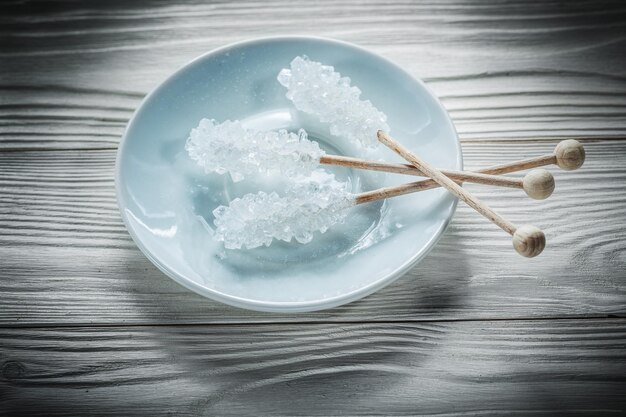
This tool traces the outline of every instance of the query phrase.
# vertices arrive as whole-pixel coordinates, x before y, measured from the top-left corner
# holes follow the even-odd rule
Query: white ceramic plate
[[[362,97],[387,114],[392,136],[439,168],[462,169],[461,151],[454,127],[446,112],[434,95],[419,81],[388,60],[354,45],[333,40],[307,37],[279,37],[240,42],[208,53],[184,66],[147,96],[129,123],[119,148],[116,178],[117,196],[122,216],[133,239],[149,259],[171,278],[199,294],[235,306],[256,310],[283,312],[310,311],[334,307],[363,297],[395,280],[424,257],[437,241],[454,213],[457,200],[439,188],[353,208],[347,221],[324,234],[318,233],[311,244],[275,242],[270,246],[251,250],[227,250],[212,238],[213,209],[244,193],[281,186],[278,181],[263,179],[233,183],[228,175],[205,174],[187,156],[184,145],[189,132],[203,118],[242,120],[250,127],[268,129],[303,127],[330,152],[362,157],[364,152],[329,134],[328,128],[313,118],[295,111],[275,76],[296,56],[306,54],[311,59],[333,66],[362,90]],[[376,174],[342,168],[329,170],[350,183],[354,193],[419,179],[392,174]],[[380,158],[392,162],[401,162],[400,158],[382,146],[368,158]]]

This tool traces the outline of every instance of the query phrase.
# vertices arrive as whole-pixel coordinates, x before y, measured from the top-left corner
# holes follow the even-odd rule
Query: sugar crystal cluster
[[[386,115],[374,107],[370,101],[360,99],[361,90],[355,86],[351,86],[351,81],[349,77],[343,77],[332,67],[310,60],[306,57],[297,57],[292,60],[289,69],[280,70],[277,80],[288,89],[286,96],[293,102],[296,108],[303,112],[316,115],[320,121],[330,124],[330,131],[333,135],[346,138],[352,142],[367,147],[373,147],[377,145],[377,138],[376,134],[378,130],[390,131]]]
[[[308,140],[306,132],[302,129],[296,134],[285,130],[271,131],[257,131],[244,128],[241,122],[229,120],[219,124],[214,120],[202,119],[197,127],[191,131],[185,148],[192,160],[196,161],[207,173],[214,172],[221,174],[229,172],[234,182],[240,181],[247,177],[263,173],[279,172],[288,176],[303,175],[308,174],[318,166],[320,158],[324,153],[316,142]]]
[[[334,176],[318,169],[309,177],[297,179],[282,197],[275,192],[265,193],[247,194],[240,198],[233,199],[228,206],[220,206],[214,210],[216,231],[215,238],[223,242],[227,249],[255,248],[264,245],[269,246],[274,239],[290,242],[294,238],[301,243],[310,243],[316,231],[325,232],[333,225],[344,221],[347,216],[347,208],[354,205],[354,196],[347,191],[347,184],[336,180]]]
[[[280,173],[290,181],[284,193],[262,192],[247,194],[215,209],[213,213],[216,228],[214,237],[230,249],[253,248],[270,245],[274,239],[290,242],[294,239],[301,243],[309,243],[317,232],[325,233],[330,227],[345,220],[348,215],[348,208],[356,204],[356,196],[348,191],[348,184],[336,180],[334,176],[317,167],[325,154],[317,142],[309,140],[303,128],[294,134],[285,130],[271,131],[248,130],[239,120],[220,122],[204,118],[190,133],[185,146],[188,155],[207,173],[229,173],[235,182],[261,174]],[[277,80],[288,89],[287,96],[298,110],[311,114],[329,125],[331,134],[367,148],[377,146],[377,130],[389,131],[385,114],[376,109],[369,100],[361,100],[361,89],[351,85],[350,78],[342,76],[332,68],[304,57],[296,57],[291,63],[289,69],[282,69]]]

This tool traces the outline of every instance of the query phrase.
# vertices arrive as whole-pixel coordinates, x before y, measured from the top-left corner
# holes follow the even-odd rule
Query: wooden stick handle
[[[545,244],[545,237],[539,229],[529,226],[522,229],[523,237],[516,233],[518,229],[514,224],[505,219],[451,179],[435,168],[411,152],[383,131],[378,131],[377,134],[379,141],[401,156],[437,183],[470,206],[489,220],[514,237],[513,242],[514,246],[518,252],[524,256],[536,256],[542,251]],[[543,236],[543,246],[540,242]]]
[[[583,145],[575,140],[571,139],[559,142],[553,153],[494,166],[476,171],[475,173],[479,173],[493,175],[498,175],[546,166],[554,164],[565,170],[574,170],[582,166],[585,160],[585,151]],[[366,160],[344,156],[332,155],[325,155],[320,158],[320,163],[325,164],[343,166],[355,168],[419,176],[425,175],[417,168],[409,164],[397,164]],[[457,171],[450,171],[440,170],[445,174],[454,179],[460,179],[454,176],[461,173]],[[467,179],[462,179],[464,181],[471,182],[468,176]]]
[[[477,170],[479,172],[494,175],[500,175],[515,172],[556,164],[556,157],[553,153],[540,156],[493,166],[488,168]]]
[[[395,186],[391,186],[361,193],[356,196],[356,204],[366,203],[407,194],[437,188],[441,185],[430,179]],[[524,191],[530,196],[535,199],[544,199],[551,195],[555,187],[554,178],[550,173],[544,170],[535,169],[528,174],[521,180],[517,180],[522,183]]]
[[[366,160],[357,158],[335,155],[325,155],[320,158],[320,163],[328,165],[342,166],[360,169],[395,173],[418,176],[427,176],[419,169],[410,165],[402,164],[397,164]],[[523,180],[519,179],[483,173],[465,171],[441,170],[444,175],[456,181],[476,183],[514,188],[523,188]]]
[[[545,165],[553,163],[557,159],[556,155],[546,155],[540,157],[497,166],[475,172],[463,171],[441,170],[443,174],[457,182],[470,182],[498,186],[523,189],[530,198],[542,200],[548,198],[554,190],[555,184],[552,174],[545,170],[533,170],[522,179],[512,178],[492,174],[497,173],[513,172],[519,169],[523,170],[532,167]],[[344,166],[354,168],[421,176],[425,176],[423,172],[417,168],[406,164],[397,164],[366,160],[352,157],[333,155],[325,155],[320,158],[320,163],[329,165]],[[416,182],[414,188],[403,188],[398,195],[438,187],[437,183],[431,180]]]
[[[408,161],[414,166],[441,186],[466,203],[471,207],[508,233],[512,235],[518,227],[506,220],[472,195],[472,194],[465,190],[458,184],[446,176],[440,171],[430,165],[396,141],[383,131],[378,131],[377,135],[380,142]]]
[[[487,174],[497,175],[520,171],[554,164],[565,170],[574,170],[580,168],[584,163],[586,156],[585,149],[581,143],[572,139],[564,140],[558,143],[553,153],[494,166],[476,171]]]
[[[554,153],[485,168],[476,171],[477,173],[490,174],[504,174],[554,164],[558,164],[556,155],[560,156],[560,166],[564,169],[572,170],[580,167],[585,161],[585,151],[581,143],[575,140],[567,140],[559,143],[556,148]],[[430,179],[387,187],[361,193],[356,196],[356,204],[368,203],[382,199],[389,198],[440,187],[438,183]],[[369,161],[365,162],[372,162],[376,168],[380,165],[381,169],[373,168],[376,170],[413,175],[423,175],[417,168],[407,164],[391,164]],[[348,162],[336,164],[358,168],[363,166],[350,164],[356,158],[332,156]],[[541,185],[548,187],[547,183]]]
[[[475,171],[475,173],[489,174],[494,175],[509,173],[555,164],[559,165],[562,169],[571,170],[579,168],[585,161],[585,151],[581,143],[575,140],[567,140],[559,143],[556,148],[554,153],[485,168]],[[441,186],[432,179],[428,179],[401,185],[383,188],[359,194],[356,200],[358,204],[366,203],[378,200],[436,188]],[[370,169],[413,175],[424,175],[421,171],[409,164],[390,164],[372,161],[365,161],[350,157],[326,156],[331,158],[326,163],[359,168]],[[554,191],[554,178],[546,170],[536,170],[530,172],[521,182],[524,190],[531,197],[537,199],[547,198]],[[352,161],[358,161],[355,165]],[[363,163],[367,162],[367,168]],[[443,172],[454,172],[441,170]]]
[[[439,185],[433,181],[435,186],[430,185],[429,181],[419,181],[400,185],[381,188],[374,190],[360,193],[355,196],[355,204],[362,204],[412,193],[422,191],[439,187]]]

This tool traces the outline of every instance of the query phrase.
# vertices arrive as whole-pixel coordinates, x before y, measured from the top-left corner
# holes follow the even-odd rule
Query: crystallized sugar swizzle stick
[[[345,184],[335,180],[333,175],[314,170],[311,179],[296,185],[284,196],[273,193],[248,194],[231,202],[229,206],[221,206],[215,210],[216,238],[224,242],[226,248],[239,249],[244,246],[248,249],[270,244],[274,239],[289,241],[294,238],[301,243],[309,243],[313,237],[313,232],[319,231],[323,233],[330,227],[345,220],[349,207],[439,187],[433,180],[426,180],[354,194],[347,192]],[[495,169],[501,172],[512,172],[516,169],[527,167],[527,161],[516,162],[483,169],[484,173]],[[522,226],[516,230],[521,234],[526,230],[530,232],[537,232],[533,226]],[[410,167],[411,174],[422,175],[415,167]],[[404,164],[391,164],[406,168]]]
[[[216,233],[216,239],[223,242],[227,249],[253,248],[265,245],[269,246],[274,239],[286,241],[296,240],[301,243],[307,243],[312,240],[314,231],[324,232],[334,225],[343,222],[346,218],[348,209],[354,206],[433,188],[427,184],[422,187],[409,184],[382,188],[376,190],[354,194],[347,191],[347,184],[336,180],[333,175],[321,170],[315,170],[309,178],[300,177],[284,196],[279,196],[276,192],[269,193],[261,192],[254,194],[247,194],[230,202],[228,206],[221,206],[214,210]]]
[[[260,192],[253,194],[247,194],[230,202],[228,206],[220,206],[213,211],[216,229],[215,238],[220,241],[229,249],[239,249],[243,247],[250,249],[265,245],[269,246],[273,240],[291,241],[293,239],[301,243],[308,243],[312,240],[314,232],[325,232],[334,225],[347,219],[349,207],[407,194],[403,186],[382,188],[377,190],[355,194],[347,192],[347,184],[336,180],[334,176],[322,170],[317,170],[308,178],[300,177],[282,197],[274,192],[270,193]]]
[[[310,141],[303,128],[296,134],[285,130],[273,131],[258,131],[244,128],[240,121],[219,123],[213,120],[202,119],[197,128],[191,131],[186,147],[191,158],[204,168],[206,172],[216,172],[221,174],[229,172],[234,181],[242,180],[247,176],[255,176],[259,173],[268,173],[273,171],[290,176],[301,174],[306,176],[321,164],[344,166],[354,168],[423,176],[422,172],[415,167],[399,164],[393,164],[335,155],[327,155],[315,141]],[[465,172],[446,170],[443,173],[456,181],[476,183],[522,189],[531,197],[537,199],[545,199],[551,194],[554,188],[553,176],[546,171],[529,173],[524,179],[518,179],[481,173]]]
[[[260,173],[278,172],[288,176],[307,175],[318,167],[320,156],[326,154],[316,142],[308,140],[306,132],[302,129],[297,134],[288,132],[284,130],[272,131],[259,131],[245,128],[241,122],[228,120],[222,123],[218,123],[214,120],[202,119],[196,128],[192,129],[185,145],[186,150],[192,160],[196,161],[207,173],[214,172],[221,174],[228,172],[236,183],[247,177],[256,177]]]
[[[223,242],[227,249],[253,248],[270,245],[274,239],[290,242],[294,238],[301,243],[307,243],[312,240],[314,232],[319,231],[323,233],[330,227],[345,220],[348,208],[355,205],[355,196],[347,191],[347,184],[336,180],[333,175],[318,169],[308,178],[297,180],[287,191],[285,195],[281,196],[274,192],[270,193],[261,192],[254,194],[247,194],[230,202],[228,206],[220,206],[214,210],[215,238]]]
[[[377,145],[375,138],[377,129],[389,131],[386,115],[375,107],[370,101],[360,99],[361,91],[358,87],[352,86],[350,77],[344,77],[331,66],[321,64],[303,56],[294,58],[290,64],[290,68],[281,70],[277,78],[280,84],[287,88],[286,97],[293,102],[294,106],[300,111],[315,115],[321,122],[328,123],[331,134],[340,137],[345,137],[351,142],[371,149]]]
[[[534,226],[529,225],[525,225],[518,227],[501,216],[475,197],[468,191],[423,160],[403,146],[382,130],[378,130],[377,135],[379,141],[401,156],[436,182],[451,193],[508,233],[513,237],[513,245],[517,252],[523,256],[528,257],[532,257],[536,256],[542,252],[545,246],[545,236],[541,230]]]

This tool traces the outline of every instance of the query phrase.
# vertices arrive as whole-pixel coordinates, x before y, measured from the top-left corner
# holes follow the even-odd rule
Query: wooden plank
[[[625,316],[626,226],[626,123],[626,5],[619,1],[526,2],[479,0],[448,0],[432,2],[338,0],[330,4],[303,1],[171,2],[164,0],[75,2],[55,0],[43,2],[4,1],[0,6],[0,302],[0,415],[370,415],[621,415],[626,413],[626,319],[593,317]],[[470,189],[513,221],[536,223],[547,232],[549,245],[543,256],[529,262],[516,256],[502,233],[463,206],[433,253],[398,282],[364,300],[331,311],[297,315],[269,315],[228,308],[188,292],[156,270],[135,247],[120,222],[113,191],[114,152],[125,124],[144,95],[182,64],[208,50],[240,39],[292,33],[321,34],[358,43],[394,60],[415,75],[425,79],[449,110],[463,139],[466,163],[470,169],[550,151],[556,138],[571,136],[588,138],[589,160],[583,171],[557,174],[557,192],[548,202],[531,202],[514,190]]]
[[[555,193],[547,201],[532,201],[518,190],[467,185],[477,196],[515,223],[535,223],[546,232],[548,243],[545,253],[533,260],[522,259],[510,247],[510,239],[497,228],[461,204],[453,222],[433,252],[402,279],[367,299],[331,311],[298,315],[269,315],[229,308],[191,293],[164,276],[135,248],[120,219],[115,201],[113,185],[114,152],[110,150],[94,151],[47,151],[12,152],[0,154],[0,241],[0,324],[21,326],[51,324],[104,323],[208,323],[288,321],[437,320],[625,315],[626,286],[623,279],[626,266],[626,142],[587,142],[588,160],[580,171],[564,172],[554,168],[557,186]],[[470,169],[551,152],[555,143],[469,143],[464,145],[465,162]]]
[[[123,133],[125,126],[144,94],[83,88],[71,88],[56,86],[39,86],[35,87],[21,86],[0,86],[0,150],[67,148],[85,149],[116,148]]]
[[[117,145],[125,124],[144,95],[181,65],[202,53],[228,43],[260,36],[292,34],[319,34],[355,42],[391,58],[417,76],[425,79],[450,111],[463,140],[547,138],[569,136],[626,138],[626,57],[623,51],[626,47],[626,7],[619,1],[540,2],[535,4],[479,0],[434,2],[365,2],[358,0],[333,1],[333,7],[303,0],[294,1],[197,3],[175,5],[159,0],[132,3],[119,0],[93,2],[78,6],[62,1],[1,6],[0,35],[0,149],[47,148],[112,148]]]
[[[288,326],[276,325],[78,328],[46,329],[0,329],[0,409],[8,415],[50,416],[61,415],[172,415],[183,416],[216,415],[436,415],[456,416],[475,415],[620,415],[626,411],[626,349],[626,320],[509,321],[426,324],[364,324]]]

